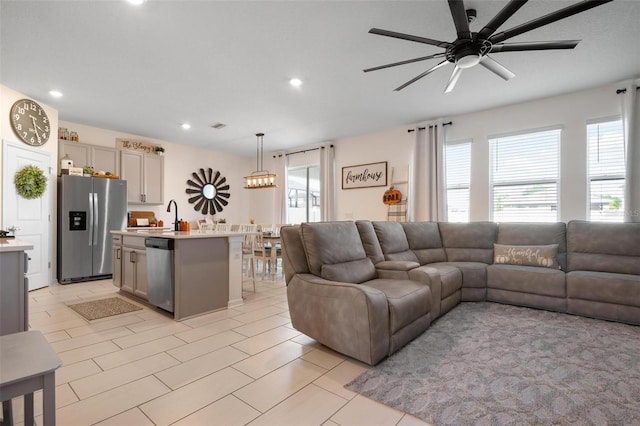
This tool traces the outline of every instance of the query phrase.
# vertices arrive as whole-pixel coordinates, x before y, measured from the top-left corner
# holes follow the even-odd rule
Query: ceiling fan
[[[457,33],[457,40],[448,42],[375,28],[371,29],[368,33],[432,45],[446,50],[443,52],[365,69],[364,73],[436,58],[445,58],[441,62],[395,89],[399,91],[431,73],[451,63],[455,66],[444,92],[451,93],[464,69],[471,68],[479,64],[506,80],[512,79],[516,75],[488,55],[503,52],[572,49],[576,47],[580,40],[568,40],[533,42],[507,43],[501,42],[513,37],[604,4],[614,0],[585,0],[504,31],[493,34],[529,0],[510,0],[502,10],[486,25],[477,33],[470,31],[469,24],[475,17],[475,9],[465,10],[464,0],[447,0]]]

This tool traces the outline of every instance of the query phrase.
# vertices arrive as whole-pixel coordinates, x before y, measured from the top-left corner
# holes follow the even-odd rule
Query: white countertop
[[[0,238],[0,252],[10,252],[30,250],[33,249],[33,245],[26,241],[13,238]]]
[[[247,233],[231,231],[203,231],[199,230],[185,231],[175,231],[159,230],[146,229],[142,230],[129,230],[111,231],[111,233],[117,235],[141,237],[156,237],[174,239],[188,239],[232,237],[241,237]]]

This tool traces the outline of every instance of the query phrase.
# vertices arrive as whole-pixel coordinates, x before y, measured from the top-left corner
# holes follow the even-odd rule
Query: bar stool
[[[55,370],[61,366],[62,362],[40,331],[33,330],[0,336],[0,395],[3,402],[3,424],[13,424],[12,414],[10,409],[11,399],[24,394],[24,426],[34,426],[34,413],[33,392],[43,388],[43,426],[55,426]]]

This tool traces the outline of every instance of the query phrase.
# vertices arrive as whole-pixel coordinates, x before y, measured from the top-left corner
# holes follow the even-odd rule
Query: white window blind
[[[471,150],[471,141],[466,141],[445,144],[445,163],[446,177],[448,222],[469,222],[470,188],[470,172]]]
[[[559,149],[561,134],[561,128],[549,130],[499,137],[490,139],[491,159],[491,197],[492,219],[497,222],[552,222],[558,220]]]
[[[622,120],[616,120],[589,124],[587,126],[589,193],[589,219],[595,221],[622,222],[624,218],[625,154],[625,149]]]

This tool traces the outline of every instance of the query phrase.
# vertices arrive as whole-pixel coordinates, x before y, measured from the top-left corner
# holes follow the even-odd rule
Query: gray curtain
[[[414,145],[411,169],[409,208],[409,221],[446,221],[446,200],[444,164],[444,143],[445,139],[444,128],[443,124],[436,124],[422,129],[416,128],[416,139]]]
[[[623,102],[623,121],[625,134],[626,154],[626,165],[625,186],[624,203],[625,209],[624,222],[640,222],[640,108],[638,104],[639,100],[637,92],[638,88],[637,82],[627,86],[626,93],[622,96]]]
[[[322,221],[331,221],[336,220],[336,199],[335,164],[335,150],[333,144],[327,143],[320,147],[320,176],[321,180],[320,184],[321,190],[321,217]]]

